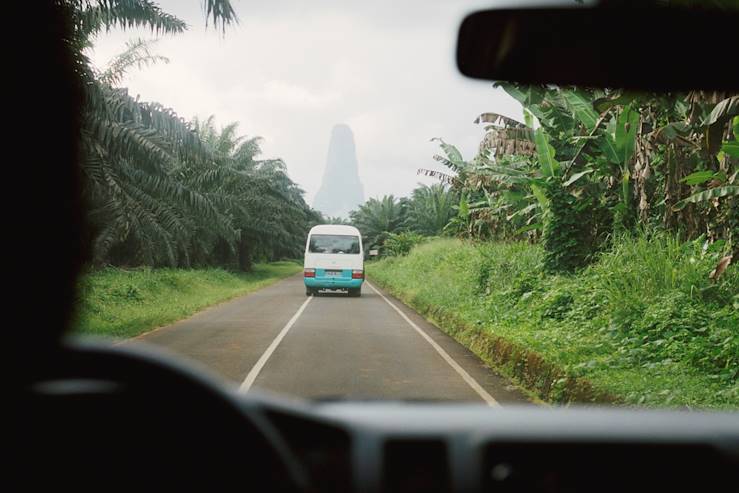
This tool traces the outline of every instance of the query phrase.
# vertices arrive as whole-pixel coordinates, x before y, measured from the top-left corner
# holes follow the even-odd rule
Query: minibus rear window
[[[317,234],[310,237],[309,248],[309,253],[346,254],[360,254],[360,248],[359,237],[350,235],[333,235]]]

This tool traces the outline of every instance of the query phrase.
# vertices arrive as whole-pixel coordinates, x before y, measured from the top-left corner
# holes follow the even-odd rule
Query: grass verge
[[[76,333],[121,338],[133,337],[157,327],[168,324],[189,316],[209,306],[259,289],[302,270],[302,264],[288,261],[265,264],[257,264],[251,273],[234,273],[219,269],[153,269],[145,268],[129,270],[109,268],[91,273],[84,277],[80,283],[77,321],[75,325]]]
[[[521,243],[496,243],[474,244],[451,239],[434,240],[413,249],[408,255],[367,263],[369,278],[398,297],[478,354],[483,360],[544,401],[555,403],[582,402],[603,402],[662,407],[739,408],[739,272],[733,264],[716,284],[707,279],[716,262],[716,255],[704,250],[699,242],[684,243],[659,235],[648,238],[624,238],[619,240],[590,267],[572,276],[544,275],[541,268],[543,253],[540,247]]]

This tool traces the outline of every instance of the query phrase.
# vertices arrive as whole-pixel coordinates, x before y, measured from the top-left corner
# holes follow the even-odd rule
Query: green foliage
[[[541,128],[536,131],[535,138],[539,161],[542,175],[546,177],[553,177],[557,175],[559,171],[559,164],[555,159],[555,150],[549,142],[549,139],[544,129]]]
[[[148,28],[157,34],[178,34],[184,32],[188,27],[186,23],[177,17],[162,10],[157,3],[149,0],[63,0],[72,10],[74,19],[81,36],[87,39],[103,31],[107,31],[113,28],[129,29],[136,28]],[[206,25],[211,22],[225,30],[227,26],[237,23],[238,19],[229,0],[202,0],[202,4],[206,19]]]
[[[233,244],[238,254],[239,267],[243,270],[249,270],[244,263],[250,263],[251,258],[262,258],[268,260],[283,258],[294,258],[302,256],[306,233],[311,226],[321,221],[321,217],[305,203],[302,190],[289,178],[285,164],[281,159],[260,160],[260,137],[245,138],[238,135],[238,125],[234,122],[218,132],[212,117],[204,122],[194,121],[193,127],[216,157],[217,174],[205,175],[203,182],[200,175],[195,176],[200,186],[204,187],[215,196],[219,196],[227,210],[231,212],[234,226],[238,229],[238,240]],[[226,244],[228,240],[216,236],[212,240],[212,248]],[[233,256],[227,255],[219,261],[227,264],[234,261]]]
[[[557,182],[550,182],[545,188],[549,204],[544,215],[543,246],[545,251],[544,264],[545,270],[550,273],[565,272],[572,272],[579,268],[584,267],[598,248],[603,239],[597,237],[595,221],[599,220],[604,211],[599,211],[599,205],[588,197],[577,198],[570,194]]]
[[[113,86],[118,85],[129,70],[133,67],[140,69],[158,63],[169,63],[169,58],[151,53],[150,46],[156,41],[147,41],[140,38],[126,42],[126,49],[120,54],[116,56],[109,62],[107,67],[98,75],[98,79],[101,83]]]
[[[594,104],[591,100],[589,95],[583,91],[571,90],[573,91],[563,91],[561,94],[566,106],[574,116],[578,120],[583,124],[586,130],[591,131],[595,130],[598,121],[599,115],[594,108]]]
[[[639,116],[638,112],[633,110],[630,103],[623,108],[616,121],[616,126],[614,142],[619,162],[623,167],[627,167],[633,157],[635,149],[636,139],[638,131]]]
[[[410,252],[412,248],[422,243],[426,240],[426,237],[414,232],[403,232],[401,233],[390,233],[385,241],[381,252],[383,256],[401,256],[406,255]]]
[[[495,242],[472,243],[449,239],[432,240],[413,249],[407,256],[384,259],[368,265],[368,277],[432,318],[442,328],[471,342],[478,339],[468,326],[537,355],[569,377],[585,379],[593,388],[633,405],[661,406],[739,408],[739,392],[735,391],[739,364],[739,315],[734,304],[739,302],[739,271],[733,263],[715,283],[708,276],[726,251],[728,243],[706,243],[704,239],[683,243],[670,234],[642,234],[616,237],[591,265],[569,276],[546,275],[542,268],[546,254],[542,246],[518,242],[503,243]],[[568,396],[556,384],[550,386],[518,380],[541,397],[556,402]],[[502,373],[515,377],[529,359],[497,367]],[[499,364],[482,354],[490,364]]]
[[[712,199],[718,199],[724,197],[735,197],[739,196],[739,185],[732,185],[728,186],[723,186],[702,191],[692,195],[681,201],[674,207],[679,210],[688,203],[697,203],[710,201]]]
[[[405,226],[407,200],[397,200],[394,196],[390,195],[381,199],[371,198],[354,211],[350,212],[351,223],[359,229],[362,234],[365,251],[374,246],[381,247],[390,234],[402,231]]]
[[[251,273],[234,273],[219,269],[204,269],[196,270],[139,268],[127,270],[116,268],[106,268],[88,274],[81,279],[78,292],[79,298],[75,328],[77,333],[116,337],[132,337],[161,325],[165,325],[186,317],[210,305],[254,291],[280,279],[301,271],[302,265],[292,262],[278,262],[269,264],[257,264]]]
[[[737,176],[736,132],[739,127],[739,101],[734,93],[694,91],[686,94],[637,94],[619,90],[600,90],[569,87],[532,86],[502,83],[498,85],[524,106],[526,125],[486,112],[476,121],[490,123],[477,156],[467,161],[453,145],[438,139],[443,153],[433,158],[449,168],[450,174],[421,170],[427,176],[438,176],[465,200],[447,229],[459,235],[482,239],[507,240],[525,238],[532,242],[545,238],[545,246],[549,251],[551,270],[569,271],[586,263],[609,235],[633,232],[640,227],[656,226],[691,239],[707,231],[710,241],[725,240],[736,246]],[[544,193],[545,183],[557,190],[560,183],[568,196],[558,193],[556,206],[548,203]],[[590,218],[583,210],[591,208]]]
[[[729,307],[717,308],[694,302],[687,293],[676,291],[657,298],[656,302],[646,307],[641,317],[633,322],[624,338],[622,350],[625,350],[627,358],[635,363],[646,366],[660,364],[667,361],[677,360],[711,373],[715,378],[734,382],[739,376],[739,337],[735,330],[739,325],[739,314]]]
[[[454,206],[458,204],[458,195],[443,184],[435,184],[430,186],[422,185],[413,190],[406,207],[407,215],[406,226],[411,230],[426,236],[437,236],[442,234],[446,226],[455,214]]]
[[[458,193],[459,203],[452,208],[458,212],[451,219],[444,231],[459,235],[480,238],[504,238],[530,232],[534,235],[540,228],[541,211],[545,205],[546,199],[537,185],[543,183],[540,171],[532,169],[528,161],[517,159],[513,156],[501,156],[493,162],[489,157],[490,150],[485,150],[473,160],[469,162],[457,159],[452,166],[452,156],[462,156],[455,147],[442,142],[442,150],[447,156],[433,156],[458,174],[451,180],[452,190]]]
[[[352,223],[350,221],[342,217],[335,216],[337,217],[325,217],[321,223],[322,224],[347,225],[349,225]]]
[[[660,297],[678,291],[699,303],[727,305],[739,290],[739,278],[734,267],[733,275],[722,276],[715,284],[707,277],[727,251],[728,245],[724,242],[718,242],[711,245],[702,237],[685,244],[673,236],[661,233],[655,234],[625,235],[614,240],[612,246],[600,255],[597,263],[590,268],[590,273],[597,278],[603,294],[611,306],[614,319],[620,324],[626,325],[639,318],[647,307],[658,303]]]
[[[125,29],[147,27],[157,33],[176,34],[188,29],[183,21],[165,12],[154,2],[140,0],[112,1],[87,1],[67,0],[76,28],[76,38],[69,41],[79,53],[79,71],[87,91],[87,102],[83,109],[82,158],[86,198],[91,207],[89,221],[94,227],[92,240],[95,265],[216,266],[249,270],[254,258],[273,259],[298,256],[301,252],[306,229],[322,218],[304,202],[302,191],[289,179],[284,163],[279,160],[260,160],[259,138],[238,137],[236,124],[227,125],[222,131],[216,130],[212,117],[204,122],[186,122],[173,111],[158,104],[141,102],[118,85],[128,70],[168,60],[152,53],[148,42],[135,40],[103,70],[95,69],[83,55],[96,36],[114,27]],[[205,20],[223,28],[238,21],[228,0],[204,0]]]

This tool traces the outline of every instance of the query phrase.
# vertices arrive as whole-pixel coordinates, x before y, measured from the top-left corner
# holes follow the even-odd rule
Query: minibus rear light
[[[315,269],[305,269],[304,272],[304,277],[309,278],[315,278]]]
[[[363,270],[353,270],[352,273],[352,279],[363,279],[364,277]]]

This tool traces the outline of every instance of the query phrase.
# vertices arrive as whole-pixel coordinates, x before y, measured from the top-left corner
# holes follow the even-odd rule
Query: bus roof
[[[316,234],[350,235],[361,236],[361,235],[358,229],[352,226],[344,225],[337,225],[323,224],[315,226],[310,230],[309,235]]]

